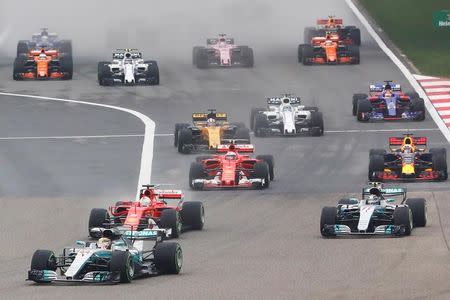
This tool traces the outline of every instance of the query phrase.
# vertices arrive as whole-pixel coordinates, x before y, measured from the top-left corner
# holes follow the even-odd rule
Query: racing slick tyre
[[[310,126],[311,130],[310,131],[312,136],[322,136],[324,133],[324,128],[323,117],[322,112],[311,112],[311,117]]]
[[[322,30],[318,30],[314,27],[306,27],[304,30],[304,43],[306,44],[310,44],[313,37],[325,36],[325,32]]]
[[[417,112],[421,112],[420,116],[415,120],[422,121],[425,119],[425,107],[424,100],[421,98],[411,98],[411,111]]]
[[[183,258],[181,246],[177,243],[171,242],[164,242],[162,243],[158,243],[155,248],[154,253],[155,264],[157,269],[160,274],[178,274],[182,268]]]
[[[274,159],[273,155],[259,155],[255,158],[266,162],[268,166],[269,170],[269,177],[272,182],[274,179]]]
[[[361,36],[360,29],[352,26],[349,26],[348,29],[349,34],[348,34],[350,39],[351,39],[354,45],[359,46],[361,45]]]
[[[183,226],[186,226],[193,230],[202,230],[205,222],[205,215],[203,203],[198,201],[191,201],[189,202],[184,202],[180,213]]]
[[[427,211],[426,200],[422,198],[411,198],[406,200],[406,204],[410,209],[412,214],[414,227],[425,227],[427,222]]]
[[[22,40],[18,42],[17,47],[17,55],[15,56],[19,57],[21,55],[28,55],[29,48],[28,41],[24,40]]]
[[[191,150],[187,147],[184,146],[191,145],[192,145],[192,132],[190,129],[186,128],[182,128],[179,132],[178,139],[178,143],[177,148],[179,153],[183,153],[186,154],[190,153]]]
[[[360,64],[360,50],[358,46],[354,45],[349,45],[348,48],[349,55],[352,57],[352,64]]]
[[[146,75],[146,83],[150,85],[158,85],[160,84],[159,69],[157,62],[153,60],[149,60],[151,61],[144,61],[144,63],[148,65],[148,69]]]
[[[250,129],[253,130],[254,130],[255,120],[255,116],[266,109],[262,108],[253,108],[251,109],[250,118]]]
[[[336,207],[323,207],[321,212],[320,225],[320,231],[322,236],[325,237],[331,237],[336,235],[334,233],[330,233],[325,230],[325,225],[333,225],[337,223],[337,211]]]
[[[319,108],[318,107],[310,106],[305,106],[302,110],[316,112],[320,111],[319,110]]]
[[[13,73],[13,79],[16,80],[20,80],[22,79],[21,74],[25,72],[26,71],[25,68],[26,57],[22,56],[15,58],[14,62]]]
[[[269,122],[266,115],[260,113],[255,116],[254,127],[254,135],[258,137],[262,137],[266,135],[266,134],[265,130],[269,128]]]
[[[162,211],[158,226],[161,228],[169,228],[172,230],[171,237],[173,238],[177,238],[181,235],[182,225],[178,211],[174,209],[166,209]]]
[[[298,55],[297,53],[298,59],[298,63],[302,63],[302,50],[304,45],[303,44],[299,44],[298,47]]]
[[[66,80],[71,80],[73,76],[73,59],[71,55],[65,55],[60,58],[61,71],[65,73],[65,76],[62,78]]]
[[[357,114],[357,107],[359,99],[367,99],[368,97],[368,95],[366,94],[355,94],[353,95],[352,104],[352,112],[355,117]]]
[[[65,55],[72,56],[72,41],[70,40],[61,40],[59,43],[58,48],[59,46],[59,52]]]
[[[184,123],[177,123],[175,124],[174,137],[174,146],[177,147],[178,145],[179,131],[184,128],[186,128],[190,126],[190,124]]]
[[[254,65],[254,60],[253,49],[247,46],[240,46],[241,52],[241,61],[243,66],[248,68],[252,68]]]
[[[195,162],[191,163],[189,174],[189,186],[193,189],[197,189],[195,190],[201,189],[201,188],[193,184],[193,180],[198,179],[205,179],[207,176],[207,174],[204,169],[202,164],[199,162]]]
[[[89,232],[89,236],[93,238],[99,238],[101,237],[101,233],[93,232],[89,229],[97,227],[104,228],[105,228],[110,221],[110,217],[108,212],[106,209],[100,208],[93,208],[90,213],[89,221],[88,226]]]
[[[302,55],[301,53],[302,59],[302,64],[305,65],[312,65],[313,53],[313,47],[310,45],[305,45],[303,46],[302,47]]]
[[[232,122],[230,123],[229,124],[229,125],[234,126],[236,126],[238,128],[244,128],[245,126],[244,122]]]
[[[196,60],[195,58],[197,68],[202,69],[204,69],[208,67],[209,65],[209,61],[207,49],[203,48],[198,50]]]
[[[257,178],[264,179],[264,183],[262,184],[261,188],[268,188],[270,184],[269,166],[268,165],[266,162],[258,162],[254,164],[253,169],[253,178]]]
[[[197,53],[201,50],[199,49],[203,49],[203,47],[201,46],[195,46],[193,47],[192,56],[192,62],[195,67],[197,64]]]
[[[110,63],[108,62],[104,61],[98,63],[98,82],[100,86],[106,86],[113,85],[114,83],[114,81],[112,77],[112,73],[108,65]]]
[[[36,250],[33,255],[32,257],[31,264],[31,270],[49,270],[56,271],[57,267],[57,262],[56,257],[53,251],[47,250]]]
[[[405,206],[399,206],[395,208],[394,213],[394,225],[399,226],[404,226],[404,235],[410,235],[413,227],[413,220],[411,211],[409,207]]]
[[[244,127],[243,129],[242,127],[237,129],[235,134],[234,135],[234,139],[238,139],[247,140],[249,143],[250,141],[250,131],[249,129]]]
[[[432,167],[433,171],[437,171],[441,174],[439,180],[447,180],[448,178],[447,166],[446,155],[446,149],[444,148],[432,148],[431,147],[430,152],[432,155]]]
[[[375,173],[384,171],[384,156],[382,155],[371,155],[369,158],[369,164],[368,177],[369,181],[374,181],[379,180],[378,177],[375,176]]]
[[[357,120],[361,122],[369,121],[369,117],[366,116],[366,114],[371,112],[372,110],[372,106],[369,100],[367,99],[359,99],[357,105]]]
[[[135,273],[133,260],[131,255],[129,251],[112,251],[111,259],[109,265],[109,271],[119,275],[119,281],[122,283],[130,283],[133,278]]]
[[[370,149],[369,153],[369,157],[373,156],[374,155],[384,155],[388,152],[384,149]]]

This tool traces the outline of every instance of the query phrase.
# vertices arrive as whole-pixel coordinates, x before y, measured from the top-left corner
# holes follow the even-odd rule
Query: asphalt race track
[[[388,136],[403,134],[402,129],[429,137],[429,147],[450,147],[430,117],[422,122],[360,124],[351,113],[351,97],[354,92],[364,92],[371,81],[391,79],[403,84],[404,90],[411,90],[406,80],[362,28],[361,63],[355,66],[302,66],[297,63],[296,50],[302,39],[303,28],[330,13],[343,17],[346,23],[361,26],[343,1],[330,0],[306,1],[214,1],[183,2],[169,1],[158,3],[157,14],[149,3],[137,13],[139,21],[129,20],[137,29],[121,40],[120,32],[128,32],[114,25],[107,29],[107,18],[97,20],[102,26],[94,27],[96,19],[92,18],[77,27],[64,24],[60,30],[57,21],[70,14],[70,7],[59,17],[48,22],[51,29],[72,38],[79,55],[75,61],[75,72],[73,81],[43,82],[16,82],[12,80],[12,64],[4,57],[0,63],[0,91],[80,100],[120,106],[140,111],[157,123],[152,177],[154,183],[169,183],[184,190],[188,200],[202,200],[206,206],[207,223],[203,232],[187,232],[179,240],[184,250],[184,266],[180,275],[137,280],[127,285],[101,286],[40,286],[24,281],[34,249],[50,249],[58,251],[75,240],[87,238],[87,222],[90,208],[105,207],[117,201],[133,198],[136,189],[144,127],[138,119],[125,113],[108,109],[16,97],[0,96],[0,234],[0,294],[2,299],[123,299],[127,297],[170,299],[360,299],[450,299],[449,240],[450,236],[450,182],[405,184],[412,195],[428,199],[428,226],[414,230],[411,236],[403,238],[322,239],[319,232],[320,211],[323,206],[336,204],[340,198],[349,194],[357,195],[367,179],[368,153],[370,148],[386,148]],[[265,97],[291,91],[302,97],[305,103],[317,106],[323,111],[326,134],[322,137],[274,138],[253,138],[257,154],[273,154],[275,158],[275,180],[268,190],[191,192],[188,185],[189,164],[196,156],[176,153],[171,135],[175,123],[189,121],[192,112],[213,108],[227,112],[232,120],[248,122],[251,107],[265,106]],[[154,87],[100,87],[97,83],[97,61],[109,57],[112,47],[134,47],[134,43],[148,56],[156,59],[160,67],[162,85]],[[203,43],[206,37],[225,31],[236,38],[236,42],[253,46],[255,53],[255,68],[195,70],[190,59],[192,46]],[[34,19],[28,27],[21,26],[9,39],[7,54],[14,55],[15,43],[43,25]],[[110,10],[120,1],[95,1],[93,8],[98,9],[107,2]],[[2,4],[14,16],[19,10],[16,4]],[[98,38],[98,47],[92,44],[105,28],[108,33]],[[84,37],[82,32],[91,26],[92,33]],[[6,18],[14,26],[19,20]],[[147,19],[141,18],[145,11],[150,13]]]

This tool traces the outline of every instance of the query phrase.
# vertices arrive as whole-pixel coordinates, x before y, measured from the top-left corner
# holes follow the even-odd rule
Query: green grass
[[[446,77],[450,78],[450,27],[440,28],[434,28],[432,13],[439,10],[450,10],[450,0],[359,0],[391,39],[424,75],[430,75]]]

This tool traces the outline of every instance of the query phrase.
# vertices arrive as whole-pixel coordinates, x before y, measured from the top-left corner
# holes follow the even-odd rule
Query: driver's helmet
[[[404,146],[403,144],[401,151],[404,153],[412,153],[413,151],[413,147],[409,144],[405,144]]]
[[[228,160],[236,160],[237,158],[237,156],[235,152],[230,151],[225,155],[225,159]]]
[[[380,198],[377,196],[372,194],[368,196],[367,200],[367,204],[379,204],[380,202]]]
[[[112,242],[111,239],[110,239],[106,237],[101,237],[97,242],[97,246],[102,249],[111,249]]]
[[[132,64],[133,62],[134,61],[130,58],[125,58],[124,61],[125,64]]]
[[[386,84],[384,88],[384,96],[387,97],[392,97],[393,93],[392,92],[392,88],[390,84]]]
[[[45,53],[41,53],[40,55],[39,53],[39,59],[44,60],[48,57],[47,56]]]
[[[224,43],[226,42],[226,39],[222,37],[222,38],[219,39],[219,42]]]
[[[209,118],[207,121],[207,126],[215,126],[216,124],[216,120],[212,118]]]
[[[146,207],[150,206],[151,202],[151,199],[147,196],[143,196],[139,201],[141,206]]]

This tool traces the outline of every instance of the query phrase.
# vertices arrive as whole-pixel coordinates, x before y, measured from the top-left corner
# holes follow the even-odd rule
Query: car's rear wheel
[[[311,112],[311,122],[310,120],[311,131],[310,131],[312,136],[322,136],[324,133],[324,125],[322,112]]]
[[[446,155],[446,149],[444,148],[432,148],[431,147],[430,152],[432,155],[432,167],[433,171],[436,171],[440,173],[440,180],[447,180],[448,176],[447,168]]]
[[[92,232],[91,229],[94,228],[103,228],[107,227],[110,221],[110,217],[108,212],[106,209],[100,208],[93,208],[90,213],[88,227],[89,231],[89,235],[93,238],[100,238],[101,236],[101,232]]]
[[[184,202],[182,208],[181,213],[181,217],[183,225],[188,227],[193,230],[202,230],[205,222],[205,213],[203,203],[198,201],[190,201],[188,202]]]
[[[171,236],[173,238],[177,238],[179,237],[181,233],[182,225],[180,221],[180,217],[178,212],[174,209],[166,209],[162,211],[161,216],[159,220],[159,227],[168,229],[169,227],[172,231]]]
[[[191,149],[187,146],[192,145],[192,132],[190,129],[186,128],[182,128],[179,132],[178,140],[178,144],[177,148],[179,153],[183,153],[185,154],[190,153]]]
[[[370,116],[366,115],[372,111],[372,105],[368,99],[359,99],[357,105],[357,120],[361,122],[365,122],[369,120],[369,117]]]
[[[272,182],[274,179],[274,159],[273,155],[259,155],[255,158],[261,160],[267,163],[269,170],[269,177]]]
[[[189,175],[189,186],[193,189],[198,189],[198,187],[197,186],[193,184],[193,180],[198,179],[205,179],[207,175],[202,164],[199,162],[194,162],[192,163],[191,163]]]
[[[369,164],[368,177],[369,181],[373,181],[380,180],[376,175],[376,174],[384,171],[384,156],[382,155],[373,155],[369,156]]]
[[[367,99],[369,95],[360,93],[361,94],[355,94],[353,95],[352,104],[352,112],[355,117],[357,114],[357,108],[359,99]]]
[[[261,187],[264,188],[268,188],[270,184],[269,166],[268,165],[266,162],[258,162],[254,164],[253,171],[253,177],[256,178],[262,179],[265,181],[264,182]]]

